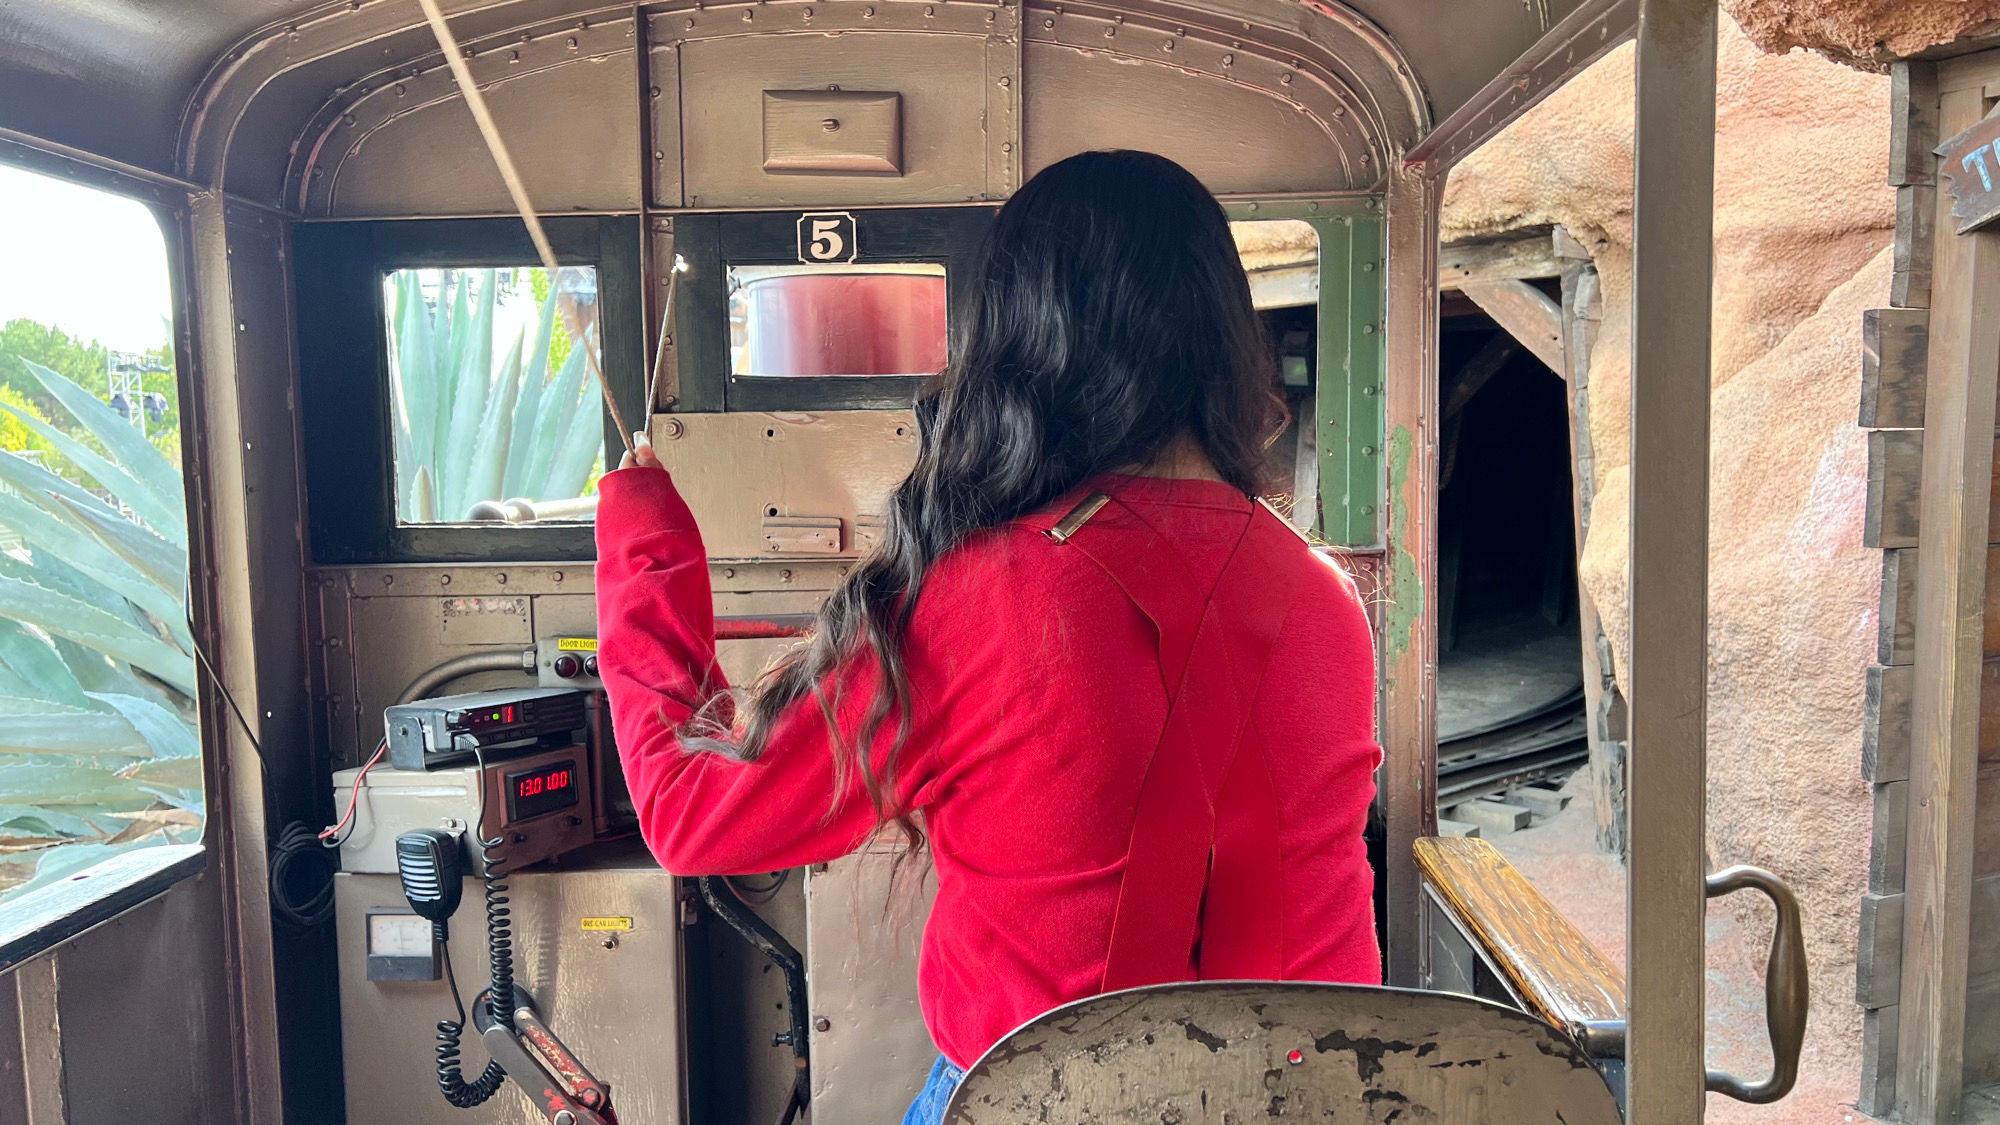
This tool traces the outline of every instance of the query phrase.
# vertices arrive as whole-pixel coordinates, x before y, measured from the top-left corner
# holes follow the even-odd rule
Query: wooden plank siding
[[[1875,429],[1868,434],[1869,451],[1867,505],[1863,538],[1866,546],[1888,549],[1912,548],[1918,545],[1925,431],[1921,429]],[[1987,470],[1987,536],[2000,535],[2000,458],[1989,452],[1983,460],[1993,466]],[[1993,448],[2000,449],[2000,441],[1996,441]]]

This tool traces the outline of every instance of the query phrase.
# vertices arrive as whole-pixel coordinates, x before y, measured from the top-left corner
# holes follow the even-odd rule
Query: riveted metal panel
[[[988,195],[987,36],[1007,10],[984,4],[918,5],[885,0],[881,4],[835,3],[714,7],[653,22],[656,34],[665,29],[680,38],[683,156],[687,204],[692,207],[950,202],[982,199]],[[902,171],[901,175],[774,174],[763,169],[760,147],[763,90],[833,89],[900,93],[902,112]],[[711,36],[717,28],[745,28],[746,17],[812,33]],[[853,28],[829,35],[842,23]]]
[[[471,63],[539,210],[633,210],[639,202],[639,108],[630,20],[578,30],[570,26],[547,27],[476,56]],[[291,175],[302,178],[302,204],[306,214],[362,217],[511,214],[514,207],[447,69],[440,65],[413,75],[401,70],[374,76],[360,97],[331,103],[317,115]]]

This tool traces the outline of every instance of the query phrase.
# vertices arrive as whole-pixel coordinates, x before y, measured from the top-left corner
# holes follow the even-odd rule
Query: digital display
[[[575,761],[563,761],[505,775],[510,823],[531,819],[578,803],[578,778]]]

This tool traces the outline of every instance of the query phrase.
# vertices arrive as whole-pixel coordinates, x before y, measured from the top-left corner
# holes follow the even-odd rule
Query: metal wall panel
[[[898,1120],[922,1086],[937,1051],[922,1020],[917,997],[918,945],[937,889],[926,860],[908,863],[892,886],[893,864],[901,849],[885,843],[810,871],[806,884],[808,927],[807,960],[814,1033],[812,1041],[813,1116],[818,1125],[871,1125]]]
[[[1030,175],[1068,156],[1095,149],[1141,147],[1179,161],[1218,194],[1340,190],[1366,186],[1378,177],[1366,141],[1354,136],[1351,151],[1293,102],[1248,86],[1220,81],[1190,81],[1175,55],[1162,51],[1157,62],[1032,39],[1025,47],[1025,175]],[[1261,60],[1276,80],[1290,73],[1283,66],[1242,52],[1237,64],[1248,70]],[[1147,37],[1156,50],[1172,40],[1171,32]],[[1179,47],[1176,54],[1190,54],[1192,47]],[[1135,27],[1126,36],[1146,34]]]
[[[679,34],[701,34],[706,24],[730,21],[739,29],[750,16],[812,29],[815,33],[687,39],[680,47],[683,153],[687,202],[690,207],[797,206],[968,201],[987,197],[986,83],[1004,76],[987,76],[984,15],[1002,10],[978,3],[933,6],[931,18],[906,10],[914,6],[884,2],[872,17],[846,11],[858,5],[777,5],[711,9],[677,18]],[[902,95],[904,173],[899,176],[771,174],[762,169],[762,91],[816,89],[895,92]],[[959,27],[952,31],[851,31],[835,36],[817,33],[845,15],[858,24],[886,24],[893,19]]]
[[[550,210],[620,211],[639,207],[640,151],[639,110],[631,22],[601,24],[583,32],[560,27],[480,57],[477,75],[522,174],[530,199]],[[314,216],[371,217],[513,214],[514,206],[447,71],[442,68],[383,83],[350,102],[332,104],[319,115],[327,124],[307,149],[315,158],[293,173],[305,176],[305,213]]]
[[[588,860],[580,868],[535,867],[509,877],[518,982],[529,990],[544,1021],[600,1080],[611,1085],[614,1105],[624,1121],[671,1125],[683,1121],[680,909],[675,882],[639,848],[612,859]],[[454,1108],[443,1099],[436,1084],[433,1049],[435,1022],[452,1015],[452,1004],[443,981],[375,982],[366,975],[366,917],[370,910],[408,911],[397,876],[342,874],[335,878],[344,1060],[351,1120],[391,1120],[408,1125],[545,1125],[545,1119],[512,1082],[485,1105],[471,1111]],[[468,1004],[488,980],[481,883],[468,878],[449,941],[454,967]],[[468,1080],[484,1065],[485,1053],[468,1025],[465,1055]],[[585,931],[583,917],[631,918],[629,931]]]

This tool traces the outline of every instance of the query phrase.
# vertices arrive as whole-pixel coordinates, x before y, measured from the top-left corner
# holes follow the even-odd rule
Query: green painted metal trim
[[[1231,220],[1296,219],[1310,223],[1319,237],[1319,299],[1315,446],[1320,458],[1317,533],[1328,544],[1362,549],[1382,546],[1386,480],[1383,457],[1385,356],[1383,326],[1386,291],[1386,231],[1381,200],[1350,198],[1239,202],[1225,207]]]

